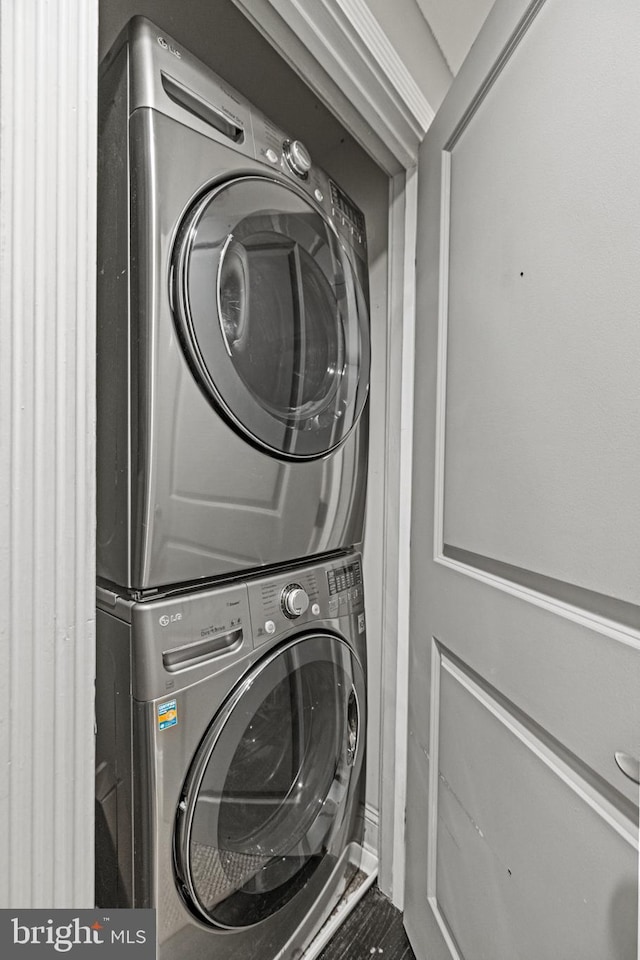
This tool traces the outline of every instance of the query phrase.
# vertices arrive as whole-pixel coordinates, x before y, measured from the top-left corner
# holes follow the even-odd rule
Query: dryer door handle
[[[358,699],[355,686],[352,686],[347,705],[347,750],[346,754],[347,764],[351,767],[355,762],[357,751],[359,726],[360,720]]]
[[[216,282],[217,290],[217,305],[218,321],[226,351],[229,357],[233,362],[233,356],[229,336],[234,320],[237,327],[235,331],[238,337],[242,335],[247,322],[248,310],[248,260],[245,250],[239,242],[235,241],[233,233],[229,233],[222,247],[219,257]],[[222,287],[223,272],[226,268],[229,275],[235,279],[233,287],[233,310],[237,316],[225,316],[225,311],[223,306]],[[231,249],[233,255],[226,261]]]

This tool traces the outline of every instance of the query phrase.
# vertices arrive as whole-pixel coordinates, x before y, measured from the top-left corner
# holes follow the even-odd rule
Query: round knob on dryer
[[[286,586],[283,590],[281,596],[281,603],[283,611],[288,618],[293,619],[298,617],[305,613],[309,606],[309,597],[305,590],[298,584],[293,583]]]
[[[293,172],[300,177],[306,178],[312,164],[310,154],[300,140],[294,140],[284,142],[283,147],[285,159],[288,165]]]

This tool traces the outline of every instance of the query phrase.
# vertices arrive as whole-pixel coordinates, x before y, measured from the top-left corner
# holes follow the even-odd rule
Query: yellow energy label
[[[178,720],[177,703],[176,698],[158,705],[157,709],[158,715],[158,727],[161,731],[177,724]]]

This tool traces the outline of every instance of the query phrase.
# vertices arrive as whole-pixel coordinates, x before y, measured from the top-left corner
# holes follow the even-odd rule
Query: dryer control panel
[[[319,167],[314,163],[313,158],[301,141],[292,139],[262,114],[252,108],[252,125],[256,159],[292,180],[323,210],[344,242],[366,263],[367,245],[364,214],[347,194]]]
[[[362,579],[361,557],[357,555],[307,567],[299,567],[292,572],[254,581],[248,583],[249,601],[255,647],[291,629],[294,622],[297,627],[348,616],[357,616],[360,632],[364,631],[364,597]]]
[[[129,112],[148,106],[239,153],[238,167],[243,168],[243,158],[251,158],[295,184],[323,211],[342,239],[362,262],[366,263],[367,249],[364,215],[353,202],[316,163],[304,143],[275,124],[235,89],[176,40],[145,17],[136,16],[129,22],[105,59],[101,68],[103,76],[128,45],[136,53],[131,58]]]

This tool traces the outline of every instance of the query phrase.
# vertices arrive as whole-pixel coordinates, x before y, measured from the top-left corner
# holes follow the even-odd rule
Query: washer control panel
[[[249,604],[252,623],[254,647],[291,629],[293,624],[312,626],[315,621],[336,619],[357,614],[359,627],[361,621],[364,630],[364,599],[361,560],[358,554],[349,557],[299,568],[283,574],[248,582]]]

